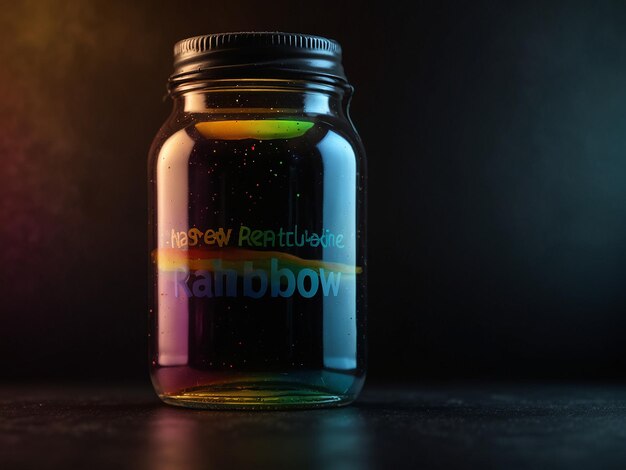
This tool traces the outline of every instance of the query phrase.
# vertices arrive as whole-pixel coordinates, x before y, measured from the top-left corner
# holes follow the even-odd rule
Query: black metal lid
[[[174,72],[170,79],[170,86],[174,87],[190,81],[201,79],[234,78],[301,78],[328,81],[347,81],[341,61],[341,47],[338,42],[319,36],[295,33],[273,32],[235,32],[204,35],[193,37],[177,42],[174,47]]]

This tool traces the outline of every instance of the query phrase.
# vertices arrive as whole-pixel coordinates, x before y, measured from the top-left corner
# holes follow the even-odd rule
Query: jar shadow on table
[[[166,408],[155,410],[147,424],[147,446],[141,454],[141,460],[136,468],[192,470],[210,468],[241,468],[274,467],[334,469],[367,468],[371,458],[370,452],[372,437],[368,432],[364,415],[355,406],[341,409],[280,412],[231,412],[191,411]]]

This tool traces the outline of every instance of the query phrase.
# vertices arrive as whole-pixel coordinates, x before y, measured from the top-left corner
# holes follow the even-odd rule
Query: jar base
[[[196,387],[175,393],[158,395],[162,401],[170,405],[202,409],[255,410],[306,409],[344,406],[349,404],[356,398],[353,394],[346,395],[331,393],[327,391],[303,386],[296,386],[292,383],[286,384],[282,382],[263,382],[262,384],[256,383],[243,383],[226,385]]]

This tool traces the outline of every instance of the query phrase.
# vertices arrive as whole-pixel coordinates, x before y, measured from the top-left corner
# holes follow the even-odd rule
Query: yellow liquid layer
[[[173,271],[183,268],[212,271],[215,260],[220,260],[222,269],[233,269],[242,274],[245,261],[251,261],[255,263],[255,268],[269,270],[270,260],[274,258],[280,260],[282,264],[295,270],[306,268],[311,269],[317,272],[321,269],[349,274],[360,274],[364,270],[359,266],[351,266],[346,264],[319,260],[304,259],[288,253],[273,251],[261,251],[241,249],[228,249],[210,250],[190,249],[184,250],[172,248],[160,248],[152,252],[153,259],[157,264],[159,269],[165,271]]]
[[[261,140],[286,139],[301,136],[314,126],[313,122],[294,120],[265,120],[238,120],[212,121],[197,123],[195,126],[202,136],[208,139],[223,140],[237,140],[252,139]]]

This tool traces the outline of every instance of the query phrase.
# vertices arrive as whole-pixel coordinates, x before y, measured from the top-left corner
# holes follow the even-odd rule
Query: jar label
[[[290,297],[297,295],[308,299],[319,293],[324,297],[337,296],[347,276],[354,276],[362,272],[362,268],[350,264],[320,259],[307,259],[286,251],[301,248],[332,249],[333,253],[340,253],[346,246],[345,234],[325,229],[314,231],[300,228],[296,225],[292,229],[281,227],[276,230],[259,229],[242,225],[236,229],[220,227],[202,229],[194,227],[187,230],[170,229],[169,246],[154,251],[153,257],[160,273],[170,273],[174,297],[235,297],[239,296],[258,298],[266,296],[277,297]]]

